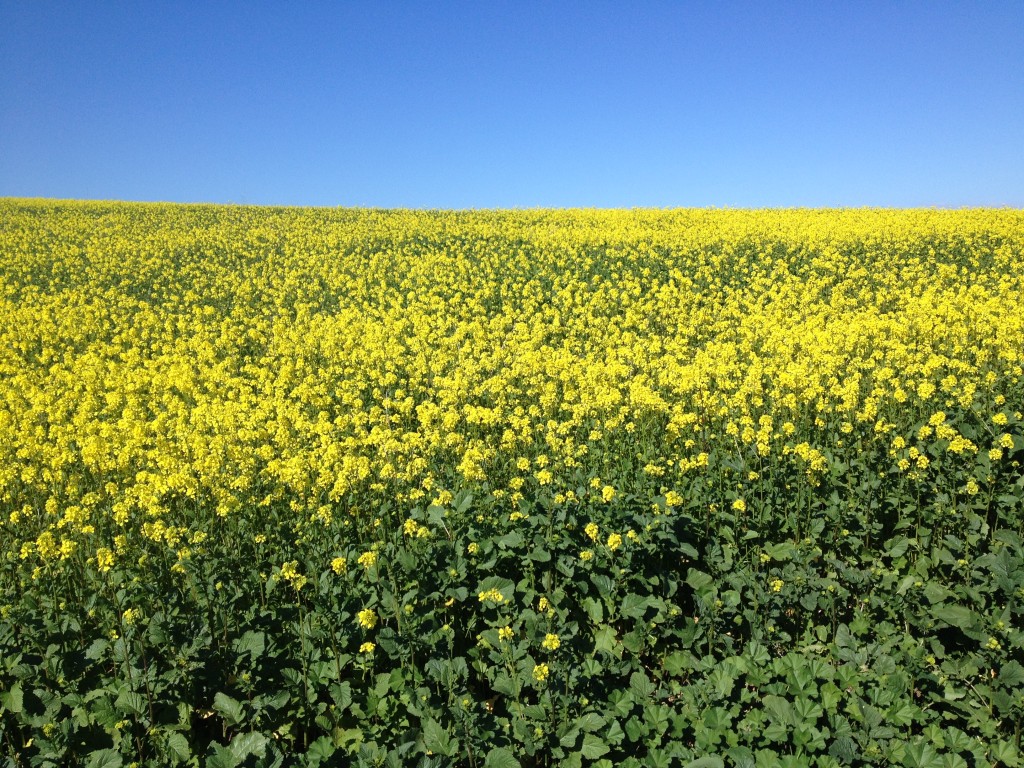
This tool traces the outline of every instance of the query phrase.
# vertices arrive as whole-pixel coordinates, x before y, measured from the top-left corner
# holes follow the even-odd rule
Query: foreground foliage
[[[535,765],[910,766],[1018,765],[1024,705],[1024,478],[1024,311],[1024,214],[1018,211],[644,211],[404,212],[4,201],[0,202],[0,736],[10,766]]]

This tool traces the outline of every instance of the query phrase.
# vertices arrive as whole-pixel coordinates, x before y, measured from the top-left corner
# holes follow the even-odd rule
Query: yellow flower
[[[501,591],[495,588],[493,588],[488,590],[482,591],[478,594],[478,598],[481,603],[490,602],[497,604],[503,603],[505,600],[504,596]]]
[[[376,645],[372,642],[365,642],[360,645],[359,650],[360,653],[370,654],[374,653]]]
[[[682,496],[674,490],[670,490],[665,495],[665,504],[669,507],[675,507],[680,505],[684,502]]]
[[[615,551],[620,547],[622,543],[622,536],[617,533],[612,533],[608,538],[606,544],[610,551]]]
[[[467,551],[470,555],[474,555],[478,553],[479,549],[479,545],[475,542],[470,542],[467,546]]]
[[[616,497],[616,492],[615,488],[609,485],[602,486],[601,492],[602,500],[607,503],[612,501]]]
[[[377,563],[378,557],[376,552],[371,550],[365,552],[358,557],[357,562],[365,569],[370,569]]]
[[[732,510],[739,512],[744,512],[747,508],[744,500],[738,497],[732,504]]]
[[[773,592],[777,593],[781,591],[784,585],[784,580],[777,578],[770,581],[769,585],[772,591]]]
[[[335,574],[340,575],[345,572],[347,566],[347,562],[346,558],[338,556],[331,560],[331,569]]]
[[[593,557],[593,551],[589,550],[590,549],[586,549],[581,551],[579,556],[582,561],[590,561]]]
[[[560,646],[560,637],[556,634],[547,633],[542,643],[542,648],[549,651],[556,651]]]
[[[585,526],[584,531],[587,537],[593,541],[596,541],[598,537],[599,529],[597,525],[592,522],[590,522]]]
[[[141,610],[130,608],[123,612],[122,619],[125,625],[130,626],[136,623],[141,616]]]
[[[502,627],[498,630],[498,636],[501,641],[506,641],[511,640],[514,635],[513,631],[510,627],[506,626]]]
[[[96,557],[97,569],[103,573],[108,572],[112,567],[114,563],[114,554],[109,548],[99,548],[96,553]]]
[[[536,664],[532,673],[534,680],[541,682],[546,681],[550,675],[550,670],[547,664]]]
[[[371,608],[367,608],[358,612],[357,617],[358,624],[365,629],[373,629],[379,621],[376,612]]]

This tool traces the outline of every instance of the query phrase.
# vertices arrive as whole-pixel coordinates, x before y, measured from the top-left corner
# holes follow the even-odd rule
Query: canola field
[[[1024,212],[1017,210],[411,211],[190,206],[0,199],[0,751],[9,766],[558,766],[906,766],[916,768],[1019,765],[1024,705]]]

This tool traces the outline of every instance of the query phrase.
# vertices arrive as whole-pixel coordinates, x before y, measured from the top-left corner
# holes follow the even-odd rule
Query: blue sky
[[[64,3],[0,0],[0,196],[437,208],[700,206],[1024,206],[1024,2],[630,2]]]

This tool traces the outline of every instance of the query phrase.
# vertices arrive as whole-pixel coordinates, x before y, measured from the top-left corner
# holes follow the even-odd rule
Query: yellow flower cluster
[[[924,472],[938,455],[1006,461],[1020,427],[1019,403],[1006,397],[1024,378],[1024,212],[1012,210],[366,211],[54,202],[0,199],[0,552],[36,569],[134,562],[163,548],[178,574],[234,519],[283,509],[299,544],[325,527],[342,547],[362,548],[361,569],[377,564],[373,543],[392,530],[420,539],[431,532],[408,512],[433,506],[452,513],[467,493],[505,505],[501,514],[522,520],[521,503],[542,495],[568,504],[589,484],[589,497],[611,503],[640,496],[639,481],[668,508],[682,506],[686,476],[703,472],[720,447],[792,466],[810,486],[822,481],[833,458],[821,432],[879,446],[906,472]],[[956,413],[967,410],[993,433],[969,437],[958,432]],[[281,577],[299,589],[305,577],[281,568]],[[267,543],[267,530],[246,543]],[[598,527],[583,529],[596,544]]]
[[[280,569],[280,578],[290,584],[297,591],[302,589],[308,582],[308,578],[299,572],[297,560],[283,563]]]

